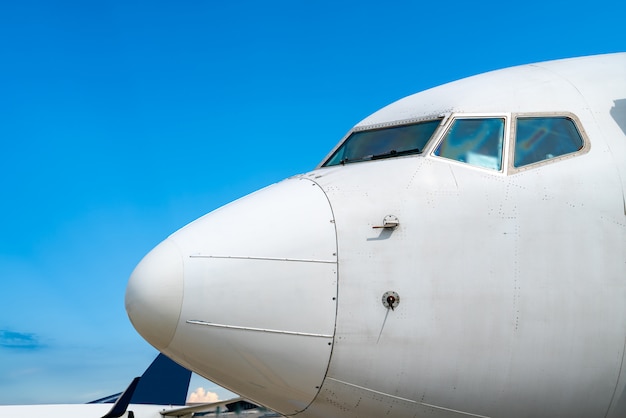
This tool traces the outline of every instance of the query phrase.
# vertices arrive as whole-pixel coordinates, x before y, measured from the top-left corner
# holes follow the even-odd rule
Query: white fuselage
[[[380,110],[357,125],[354,131],[430,119],[441,122],[420,154],[325,166],[278,183],[216,210],[173,234],[141,262],[129,280],[126,301],[128,313],[137,330],[156,348],[192,370],[252,400],[287,415],[310,417],[588,417],[618,418],[626,415],[626,371],[622,369],[626,332],[626,53],[516,67],[465,79],[410,96]],[[578,150],[518,168],[514,162],[519,118],[549,118],[555,115],[573,121],[584,143]],[[486,159],[443,158],[440,144],[456,119],[502,120],[501,165],[494,169]],[[384,305],[389,291],[400,300],[392,310]],[[399,225],[384,225],[387,215]]]

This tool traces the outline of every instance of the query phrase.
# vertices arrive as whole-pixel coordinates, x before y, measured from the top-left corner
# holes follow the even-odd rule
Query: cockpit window
[[[322,166],[328,166],[401,156],[420,153],[439,125],[441,119],[436,119],[418,123],[353,132]]]
[[[504,140],[504,134],[505,118],[457,118],[452,123],[438,147],[434,150],[434,155],[494,170],[501,170],[502,164],[502,152]]]
[[[563,155],[575,152],[583,148],[583,140],[573,121],[567,117],[517,117],[514,164],[514,167],[519,167],[531,164]]]

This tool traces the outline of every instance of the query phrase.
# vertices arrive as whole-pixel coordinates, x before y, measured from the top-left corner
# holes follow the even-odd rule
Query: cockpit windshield
[[[388,158],[421,153],[426,144],[440,124],[441,118],[417,123],[359,131],[353,132],[323,165],[324,167],[364,161]]]
[[[502,155],[504,139],[505,118],[455,118],[451,126],[441,142],[434,152],[434,155],[473,165],[500,171],[502,165]]]

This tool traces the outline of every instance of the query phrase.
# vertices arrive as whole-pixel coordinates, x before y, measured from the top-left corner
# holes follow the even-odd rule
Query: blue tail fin
[[[191,371],[187,370],[170,359],[163,354],[159,354],[141,377],[132,397],[130,403],[137,404],[185,405],[191,376]]]
[[[159,354],[156,358],[140,378],[135,378],[127,390],[123,393],[114,394],[88,403],[107,403],[138,404],[179,405],[185,405],[191,376],[191,372],[174,362],[163,354]]]

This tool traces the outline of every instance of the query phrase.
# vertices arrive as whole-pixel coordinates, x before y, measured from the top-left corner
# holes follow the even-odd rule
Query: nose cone
[[[327,196],[317,183],[306,178],[297,178],[284,181],[247,196],[206,215],[176,232],[146,256],[132,275],[127,291],[126,302],[128,313],[135,327],[145,339],[171,358],[197,373],[251,400],[286,414],[292,414],[304,410],[315,398],[324,380],[332,349],[337,304],[337,250],[334,218]]]
[[[180,252],[174,243],[169,240],[165,240],[144,257],[132,273],[127,286],[125,301],[126,310],[135,329],[151,344],[159,350],[165,349],[170,343],[174,336],[179,320],[183,298],[183,260]]]

